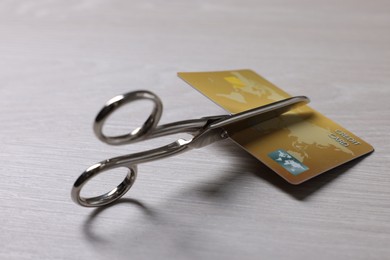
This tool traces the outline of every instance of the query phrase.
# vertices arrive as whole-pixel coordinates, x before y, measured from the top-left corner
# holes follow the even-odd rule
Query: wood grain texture
[[[373,0],[319,1],[237,1],[115,1],[91,0],[69,1],[0,1],[0,174],[1,178],[0,193],[0,259],[390,259],[390,101],[390,1]],[[169,142],[172,137],[164,137],[154,141],[119,147],[112,147],[102,144],[93,136],[91,125],[94,116],[107,99],[116,94],[138,89],[149,89],[162,97],[165,107],[162,123],[224,112],[176,77],[176,72],[251,68],[293,95],[305,94],[311,98],[313,107],[341,124],[373,145],[377,150],[366,158],[347,164],[299,186],[290,185],[228,141],[178,156],[140,166],[138,179],[133,189],[117,204],[108,208],[94,210],[78,207],[70,200],[70,189],[77,176],[88,166],[105,158],[146,149]],[[123,131],[140,123],[126,118],[123,112],[123,117],[113,118],[111,131]],[[121,176],[105,176],[93,183],[102,190]]]

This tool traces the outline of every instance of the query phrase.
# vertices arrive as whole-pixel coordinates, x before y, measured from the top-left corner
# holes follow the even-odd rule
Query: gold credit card
[[[292,184],[298,184],[342,164],[373,151],[373,147],[349,131],[308,106],[302,106],[275,118],[233,134],[230,138],[259,160]],[[187,72],[177,73],[185,81],[224,109],[233,114],[291,97],[291,96],[251,70],[237,70],[233,71],[205,72]]]

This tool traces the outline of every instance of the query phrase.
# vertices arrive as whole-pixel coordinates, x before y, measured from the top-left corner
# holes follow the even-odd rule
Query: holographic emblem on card
[[[303,164],[302,163],[287,152],[281,149],[279,149],[275,151],[268,154],[269,157],[279,164],[289,172],[294,175],[297,175],[309,169],[308,168],[308,167]]]

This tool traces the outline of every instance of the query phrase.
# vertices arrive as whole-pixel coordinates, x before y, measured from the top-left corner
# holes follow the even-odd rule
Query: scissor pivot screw
[[[220,135],[222,139],[223,138],[228,138],[229,136],[227,131],[225,130],[223,130]]]

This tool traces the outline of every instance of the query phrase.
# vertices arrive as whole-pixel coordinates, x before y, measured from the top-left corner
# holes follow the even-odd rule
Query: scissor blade
[[[268,120],[279,116],[297,107],[302,106],[310,102],[309,98],[305,96],[297,96],[282,100],[249,110],[232,115],[225,118],[217,121],[210,124],[210,129],[223,128],[228,130],[228,134],[232,134],[232,132],[236,132],[255,125]]]

